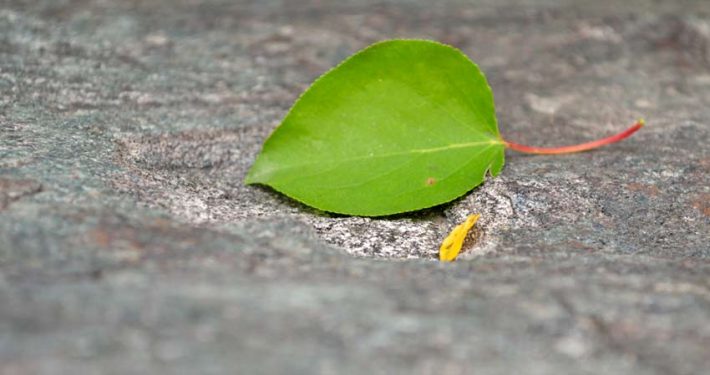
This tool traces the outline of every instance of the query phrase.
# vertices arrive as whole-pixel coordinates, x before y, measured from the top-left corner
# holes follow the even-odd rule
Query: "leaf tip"
[[[248,185],[261,184],[265,182],[265,179],[264,179],[262,174],[257,170],[253,167],[246,173],[248,174],[244,177],[243,184]]]
[[[250,185],[256,183],[256,182],[253,177],[251,170],[250,170],[245,177],[244,176],[243,183],[246,185]]]

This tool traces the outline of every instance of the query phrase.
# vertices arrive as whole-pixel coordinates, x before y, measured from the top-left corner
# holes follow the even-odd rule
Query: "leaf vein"
[[[442,152],[458,149],[470,148],[476,146],[489,145],[486,148],[496,145],[502,145],[502,143],[498,141],[483,141],[481,142],[470,142],[437,147],[430,148],[416,149],[399,152],[388,153],[373,155],[366,155],[336,160],[331,162],[336,166],[328,170],[336,168],[341,164],[356,161],[401,156],[413,154],[422,154]],[[305,167],[315,165],[322,165],[324,161],[320,160],[303,163],[295,164],[279,168],[279,171]],[[298,176],[302,178],[307,176]]]

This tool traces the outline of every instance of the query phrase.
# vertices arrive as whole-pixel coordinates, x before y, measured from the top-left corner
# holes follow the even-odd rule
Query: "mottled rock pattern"
[[[0,5],[0,374],[108,373],[469,374],[698,374],[710,371],[710,62],[710,4],[705,1],[448,0],[444,1],[207,1],[9,0]],[[502,133],[511,140],[542,146],[579,142],[618,131],[643,116],[649,125],[628,141],[593,152],[560,158],[509,154],[504,173],[451,204],[421,212],[378,219],[331,216],[303,206],[265,188],[243,186],[242,180],[262,143],[293,102],[315,77],[357,50],[377,40],[396,37],[432,38],[460,47],[485,70],[495,94]],[[469,241],[459,262],[444,265],[433,261],[443,235],[471,212],[482,212],[474,241]]]

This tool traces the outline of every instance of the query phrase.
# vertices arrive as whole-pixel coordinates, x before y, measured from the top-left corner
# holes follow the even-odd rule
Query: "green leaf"
[[[499,135],[491,89],[479,68],[459,50],[436,42],[420,40],[392,40],[374,44],[351,57],[316,81],[298,100],[278,128],[271,134],[246,178],[246,184],[265,184],[303,203],[325,211],[351,215],[378,216],[418,210],[451,201],[482,183],[487,172],[494,176],[503,168],[505,143]]]

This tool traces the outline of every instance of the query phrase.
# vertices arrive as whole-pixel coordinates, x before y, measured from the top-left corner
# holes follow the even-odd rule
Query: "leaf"
[[[482,183],[487,172],[495,177],[503,168],[505,143],[499,135],[491,89],[479,68],[459,50],[436,42],[420,40],[392,40],[375,44],[354,55],[317,80],[298,100],[277,129],[271,134],[246,178],[246,184],[265,184],[297,200],[321,210],[344,214],[367,216],[380,216],[423,209],[451,201]]]
[[[475,225],[481,214],[474,214],[468,216],[465,222],[456,226],[444,240],[440,248],[439,257],[440,261],[445,262],[449,262],[454,261],[461,249],[464,241],[469,231]]]

